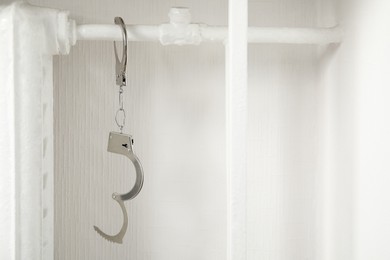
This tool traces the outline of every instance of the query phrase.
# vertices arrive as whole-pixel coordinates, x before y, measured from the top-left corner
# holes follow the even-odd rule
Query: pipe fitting
[[[57,46],[59,54],[69,54],[71,46],[75,45],[77,40],[76,33],[76,24],[74,20],[70,19],[69,18],[69,11],[59,11],[57,17],[57,26],[56,30],[57,36]]]
[[[159,29],[160,33],[159,41],[163,45],[198,45],[202,41],[202,37],[200,32],[200,28],[198,24],[191,24],[191,16],[190,12],[188,8],[180,7],[175,7],[170,9],[170,11],[168,15],[170,19],[170,24],[162,24]]]

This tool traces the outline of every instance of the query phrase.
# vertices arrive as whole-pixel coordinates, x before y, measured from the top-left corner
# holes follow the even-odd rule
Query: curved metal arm
[[[102,231],[96,226],[94,226],[95,231],[100,235],[107,240],[111,242],[122,244],[123,240],[123,236],[124,237],[127,230],[128,224],[128,217],[126,209],[122,200],[121,199],[119,194],[117,193],[113,193],[112,198],[117,201],[120,206],[122,210],[123,216],[123,222],[122,227],[117,235],[108,235]]]
[[[127,56],[127,41],[128,41],[127,37],[127,33],[126,26],[122,18],[120,17],[115,17],[114,22],[121,27],[123,39],[122,40],[123,47],[122,54],[122,58],[120,61],[119,59],[115,42],[114,43],[114,49],[116,61],[116,84],[120,86],[126,86],[126,76]]]
[[[138,158],[135,154],[133,150],[133,141],[132,136],[115,132],[110,132],[109,136],[108,149],[106,149],[110,152],[120,154],[125,156],[131,160],[135,168],[136,174],[136,178],[135,183],[132,189],[128,192],[124,194],[118,194],[123,201],[132,199],[136,197],[139,193],[143,187],[144,175],[143,171],[142,166]]]
[[[142,166],[138,158],[133,151],[133,138],[129,135],[123,134],[115,132],[110,132],[108,146],[107,150],[110,152],[120,154],[125,156],[131,160],[135,168],[136,172],[136,180],[134,185],[132,189],[128,192],[124,194],[113,193],[112,198],[117,201],[120,206],[122,210],[123,216],[123,224],[121,229],[118,234],[114,235],[108,235],[99,229],[98,227],[94,226],[96,232],[109,241],[116,243],[122,243],[125,234],[127,229],[128,223],[128,218],[125,206],[123,201],[132,199],[136,197],[142,189],[144,177]]]
[[[127,157],[131,160],[135,168],[136,172],[136,178],[135,183],[133,187],[128,193],[122,194],[120,196],[122,200],[130,200],[134,198],[138,195],[141,190],[143,186],[144,176],[142,166],[137,156],[133,153],[129,153],[125,156]]]

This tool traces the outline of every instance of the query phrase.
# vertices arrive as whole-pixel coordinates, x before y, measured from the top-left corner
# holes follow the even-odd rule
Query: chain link
[[[123,107],[123,87],[122,84],[119,88],[119,108],[116,112],[115,117],[115,121],[120,130],[120,132],[121,134],[125,125],[126,115],[126,113]]]

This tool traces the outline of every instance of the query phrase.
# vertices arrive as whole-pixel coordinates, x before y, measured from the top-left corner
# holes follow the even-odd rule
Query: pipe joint
[[[199,24],[191,24],[191,16],[190,12],[188,8],[178,7],[174,7],[176,8],[171,8],[169,13],[170,23],[168,24],[163,24],[159,26],[159,40],[162,45],[197,45],[201,43],[202,37]]]

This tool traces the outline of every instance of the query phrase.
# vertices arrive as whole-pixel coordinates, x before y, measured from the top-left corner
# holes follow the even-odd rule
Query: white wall
[[[390,5],[389,1],[336,1],[338,5],[337,12],[343,19],[345,30],[345,37],[342,45],[333,49],[336,55],[332,55],[330,50],[323,58],[323,77],[321,81],[325,86],[328,100],[326,121],[327,129],[326,166],[326,178],[324,182],[326,199],[325,207],[326,215],[324,237],[324,259],[334,260],[351,259],[358,260],[375,259],[382,260],[390,258],[390,252],[388,244],[390,233],[389,225],[390,213],[389,207],[390,203],[389,187],[390,183],[389,149],[390,143],[389,135],[390,123],[388,115],[390,94],[389,89],[389,48],[390,38],[386,32],[390,21],[389,15]]]
[[[390,79],[389,75],[390,61],[390,36],[388,32],[390,5],[389,1],[380,0],[376,1],[360,1],[358,8],[356,39],[356,73],[354,77],[359,96],[357,100],[359,117],[358,124],[359,131],[357,143],[359,144],[357,189],[356,200],[357,209],[356,232],[356,260],[373,259],[384,260],[390,258],[389,238],[390,234],[390,159],[390,101]]]
[[[353,204],[353,258],[358,260],[373,259],[383,260],[390,258],[390,250],[388,244],[390,233],[389,223],[390,215],[390,195],[389,191],[390,179],[389,151],[390,143],[389,133],[390,127],[390,120],[388,115],[390,110],[389,70],[390,44],[390,38],[387,32],[390,21],[389,13],[390,9],[390,3],[384,0],[370,1],[363,0],[359,1],[346,1],[344,9],[348,14],[348,33],[343,48],[340,53],[340,58],[336,65],[339,69],[342,84],[338,84],[335,88],[340,88],[341,101],[345,102],[343,107],[344,126],[350,130],[343,135],[346,137],[352,134],[355,144],[353,165],[355,166],[354,173],[350,175],[353,186],[354,199]],[[343,190],[348,190],[351,182]]]
[[[324,107],[324,88],[320,83],[320,65],[317,47],[312,45],[254,44],[249,47],[249,70],[248,181],[248,259],[296,260],[309,259],[320,259],[320,253],[322,202],[322,176],[321,159],[323,146],[321,142],[323,134],[322,130],[324,123],[323,111]],[[250,26],[317,27],[317,1],[293,1],[250,1],[249,10]]]

